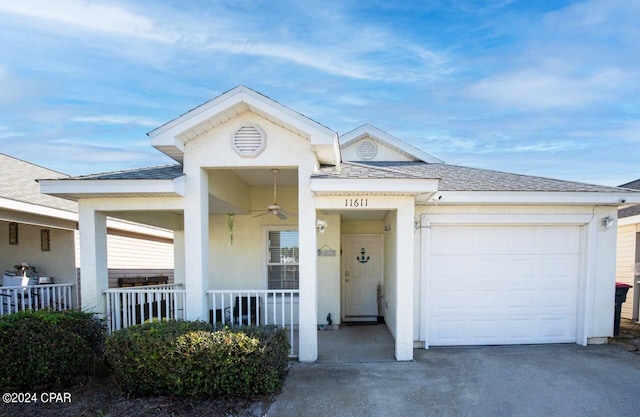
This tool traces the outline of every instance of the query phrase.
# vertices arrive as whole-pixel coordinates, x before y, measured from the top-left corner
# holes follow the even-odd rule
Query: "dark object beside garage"
[[[616,283],[615,300],[614,323],[614,336],[618,336],[620,331],[620,325],[621,311],[622,305],[626,300],[627,292],[631,286],[626,284],[620,283]]]

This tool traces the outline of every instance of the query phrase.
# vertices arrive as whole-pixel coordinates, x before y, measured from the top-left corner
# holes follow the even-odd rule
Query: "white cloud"
[[[504,107],[524,110],[572,107],[576,108],[588,106],[595,102],[601,101],[612,95],[614,91],[623,86],[633,76],[620,70],[604,68],[587,75],[580,75],[579,71],[569,72],[562,72],[552,67],[541,67],[533,69],[525,69],[501,74],[483,79],[470,86],[469,95]]]
[[[4,126],[0,126],[0,140],[3,139],[8,139],[13,138],[22,137],[25,135],[23,134],[18,132],[11,129],[11,128]]]
[[[41,82],[29,82],[11,72],[4,66],[0,64],[0,105],[12,105],[32,97],[38,93],[41,89]]]
[[[504,149],[504,152],[534,152],[549,153],[570,151],[574,151],[580,149],[585,149],[591,147],[586,143],[581,143],[569,141],[560,141],[556,142],[545,142],[514,146],[515,147]]]
[[[80,123],[110,124],[136,124],[142,126],[149,126],[153,127],[160,126],[162,122],[149,118],[136,116],[116,115],[97,115],[95,116],[76,116],[69,119],[73,122]]]
[[[7,13],[50,23],[48,29],[61,36],[77,36],[77,31],[151,42],[171,49],[156,56],[162,56],[187,48],[205,52],[216,51],[232,55],[244,55],[271,58],[290,62],[326,73],[361,80],[380,80],[402,82],[433,79],[449,72],[444,55],[398,35],[387,29],[363,22],[358,24],[355,31],[349,12],[338,8],[329,13],[310,14],[306,9],[298,10],[309,15],[302,19],[303,27],[296,28],[297,32],[289,34],[286,24],[271,25],[267,11],[264,18],[257,19],[253,10],[247,10],[246,16],[238,16],[236,10],[219,7],[205,10],[207,25],[193,22],[194,17],[184,12],[162,10],[161,6],[145,7],[144,15],[118,5],[72,0],[53,2],[46,0],[27,0],[18,2],[0,2],[0,13]],[[129,44],[127,48],[114,48],[124,54],[130,53],[133,45]],[[148,58],[144,47],[138,46],[142,57]],[[283,10],[275,9],[268,12],[282,14]],[[95,47],[105,47],[99,43]]]
[[[175,42],[178,37],[176,33],[157,27],[155,22],[150,18],[133,13],[123,8],[109,4],[103,4],[78,0],[53,1],[45,0],[23,0],[19,1],[0,2],[0,12],[10,13],[68,26],[81,28],[86,30],[146,39],[163,42]]]

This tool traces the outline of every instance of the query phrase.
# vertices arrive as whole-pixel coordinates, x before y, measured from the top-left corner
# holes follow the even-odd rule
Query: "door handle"
[[[350,282],[349,279],[345,279],[345,282]]]

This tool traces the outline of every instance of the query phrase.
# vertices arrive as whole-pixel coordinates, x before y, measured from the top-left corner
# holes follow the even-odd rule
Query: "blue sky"
[[[100,1],[0,0],[0,151],[72,175],[171,163],[169,159],[148,145],[147,132],[235,86],[243,84],[343,134],[363,124],[371,124],[449,163],[607,185],[617,185],[640,177],[640,0],[557,1],[553,0],[491,1],[454,0],[426,1],[279,1],[275,0],[205,1]]]

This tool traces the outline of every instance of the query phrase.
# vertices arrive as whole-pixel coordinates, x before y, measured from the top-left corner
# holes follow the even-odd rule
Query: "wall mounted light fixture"
[[[318,219],[316,221],[316,230],[322,234],[325,232],[328,225],[329,224],[325,221]]]
[[[602,227],[606,230],[612,227],[614,223],[614,219],[609,216],[607,216],[601,220]]]

